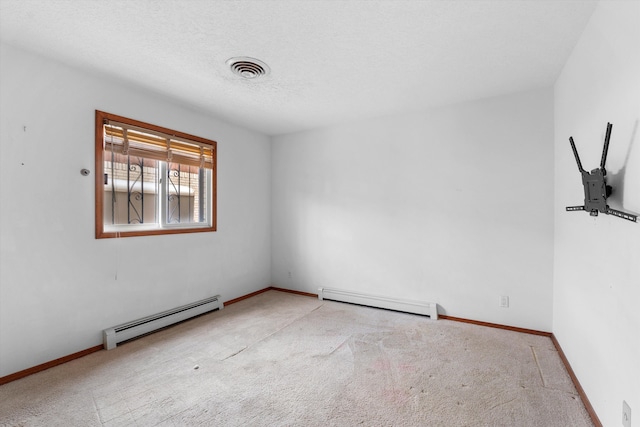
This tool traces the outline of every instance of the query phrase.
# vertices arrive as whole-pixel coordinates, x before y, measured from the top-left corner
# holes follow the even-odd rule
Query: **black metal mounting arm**
[[[612,191],[612,187],[606,184],[606,170],[605,166],[608,152],[610,139],[612,128],[612,124],[608,122],[600,165],[600,167],[589,172],[583,169],[573,138],[569,138],[572,150],[579,170],[581,174],[585,197],[583,206],[572,206],[566,207],[566,211],[588,211],[591,216],[598,216],[599,212],[619,217],[633,222],[637,222],[637,216],[633,214],[623,212],[609,207],[607,200]]]
[[[584,173],[586,172],[583,167],[580,160],[574,141],[572,137],[569,138],[569,139],[573,152],[580,173]]]

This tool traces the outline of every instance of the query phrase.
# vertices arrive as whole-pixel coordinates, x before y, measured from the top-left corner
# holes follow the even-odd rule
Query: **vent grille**
[[[268,75],[271,69],[263,62],[257,59],[248,57],[235,57],[226,61],[226,63],[235,74],[247,79],[253,79],[262,76]]]

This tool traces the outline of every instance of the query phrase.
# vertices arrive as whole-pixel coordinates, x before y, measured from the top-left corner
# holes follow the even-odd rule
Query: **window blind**
[[[214,148],[212,145],[160,132],[106,119],[104,123],[104,149],[108,152],[182,164],[207,169],[213,169]]]

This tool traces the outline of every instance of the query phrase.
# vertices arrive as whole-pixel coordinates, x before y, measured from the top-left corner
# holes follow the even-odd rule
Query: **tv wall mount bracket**
[[[607,198],[612,194],[612,187],[606,184],[606,170],[605,166],[609,145],[612,127],[612,123],[608,123],[601,160],[599,168],[594,169],[590,172],[583,169],[573,138],[571,136],[569,139],[577,165],[582,177],[582,181],[584,189],[584,205],[580,206],[570,206],[566,207],[566,211],[585,211],[589,212],[591,216],[596,216],[600,213],[616,216],[630,221],[637,222],[637,216],[633,214],[623,212],[609,207],[607,203]]]

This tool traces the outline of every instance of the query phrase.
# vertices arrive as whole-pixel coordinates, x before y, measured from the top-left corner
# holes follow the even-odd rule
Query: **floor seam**
[[[545,388],[547,388],[545,382],[539,362],[539,361],[535,352],[534,346],[530,346],[531,351],[538,370],[539,375],[542,383],[542,387]]]
[[[238,351],[228,356],[220,361],[224,361],[235,356],[240,353],[264,341],[287,328],[298,321],[306,317],[320,308],[325,304],[321,304],[312,310],[299,317],[296,318],[280,328],[258,340],[245,346],[245,347]]]

